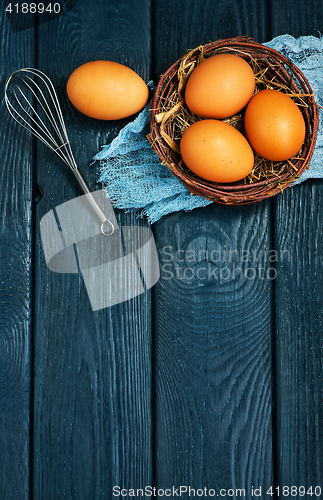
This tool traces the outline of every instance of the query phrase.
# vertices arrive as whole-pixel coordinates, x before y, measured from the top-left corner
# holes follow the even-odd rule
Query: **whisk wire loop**
[[[6,104],[11,115],[17,122],[32,133],[48,147],[57,154],[66,165],[73,170],[77,167],[70,145],[63,116],[55,89],[50,79],[42,71],[34,69],[25,68],[14,72],[8,77],[5,88],[5,98]],[[43,112],[54,134],[50,130],[36,109],[37,104]],[[44,85],[44,91],[40,86],[30,75],[37,76]],[[8,96],[9,84],[16,106],[13,105]],[[28,96],[21,88],[22,84],[28,92]],[[35,99],[35,106],[31,103]],[[58,140],[54,139],[56,134]],[[16,94],[19,90],[19,96]],[[45,96],[44,92],[45,90],[47,95]]]
[[[25,119],[23,115],[18,112],[12,105],[8,99],[7,104],[10,108],[11,116],[28,130],[30,131],[47,146],[52,149],[52,145],[59,147],[54,138],[50,133],[48,129],[39,116],[39,124],[32,115],[29,115],[30,123]],[[18,90],[25,101],[28,105],[30,110],[36,115],[36,111],[30,101],[18,86]],[[17,101],[18,106],[20,107],[23,112],[25,112],[25,109],[19,100],[15,89],[11,89]],[[36,128],[32,128],[30,122],[31,122],[35,124],[35,127],[39,127],[43,126],[42,133],[43,131],[43,136]],[[26,81],[26,84],[31,91],[35,96],[37,100],[37,97],[32,88],[30,88]],[[21,119],[22,123],[17,120],[17,116]],[[44,138],[47,137],[51,142]],[[65,159],[60,155],[63,160]]]

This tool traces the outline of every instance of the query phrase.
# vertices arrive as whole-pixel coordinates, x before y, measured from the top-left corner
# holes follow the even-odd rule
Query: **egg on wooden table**
[[[116,120],[128,117],[139,111],[144,107],[148,100],[149,91],[147,86],[143,79],[135,72],[126,66],[112,61],[99,60],[86,63],[74,70],[67,82],[66,88],[67,94],[72,104],[82,113],[92,118],[103,120]]]
[[[186,104],[191,111],[202,118],[209,118],[222,119],[227,118],[241,111],[247,104],[253,95],[255,87],[255,78],[253,70],[246,60],[239,56],[234,54],[217,54],[206,59],[196,66],[189,78],[186,86],[185,95]]]
[[[284,161],[295,155],[301,147],[305,139],[306,129],[305,122],[302,114],[295,102],[287,95],[282,92],[272,89],[265,89],[257,93],[250,101],[247,107],[245,115],[245,128],[247,137],[251,145],[255,151],[266,159],[274,161]]]
[[[254,154],[246,138],[236,129],[227,123],[218,120],[210,119],[206,119],[195,122],[186,129],[181,138],[180,149],[183,160],[187,167],[194,173],[200,177],[207,180],[219,183],[228,183],[237,181],[243,179],[252,171],[254,163]]]

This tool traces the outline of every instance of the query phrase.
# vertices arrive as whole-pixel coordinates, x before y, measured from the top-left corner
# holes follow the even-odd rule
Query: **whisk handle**
[[[77,169],[73,169],[72,171],[82,190],[86,196],[91,206],[94,210],[99,218],[101,222],[101,233],[105,236],[109,236],[113,234],[115,228],[113,224],[106,216],[97,202],[93,196],[87,183],[81,172]]]

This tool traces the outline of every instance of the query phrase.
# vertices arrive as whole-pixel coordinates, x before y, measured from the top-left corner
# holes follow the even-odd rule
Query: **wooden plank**
[[[156,447],[156,483],[159,488],[184,485],[197,489],[207,488],[210,494],[220,495],[220,490],[225,489],[236,498],[240,495],[235,489],[245,489],[246,499],[251,497],[253,488],[268,488],[273,480],[272,430],[271,325],[272,290],[271,265],[267,252],[271,249],[270,227],[271,223],[270,202],[262,202],[254,205],[239,207],[213,205],[187,213],[172,214],[155,224],[156,239],[160,254],[162,269],[161,279],[155,288],[154,305],[155,319]],[[173,2],[165,8],[163,2],[155,3],[156,51],[155,76],[165,71],[169,65],[187,49],[209,40],[247,34],[260,41],[267,39],[266,2],[260,2],[255,5],[246,1],[239,3],[231,1],[224,4],[199,2],[190,3]]]
[[[21,129],[16,133],[16,127],[5,106],[4,99],[0,103],[2,163],[0,174],[0,211],[1,215],[0,234],[0,336],[1,340],[0,391],[0,497],[9,500],[18,499],[25,500],[29,499],[30,489],[29,479],[31,446],[30,437],[30,413],[32,356],[31,352],[32,342],[31,330],[32,324],[32,305],[33,299],[31,290],[32,276],[33,196],[33,172],[32,139]],[[5,80],[10,73],[24,65],[33,64],[35,55],[33,30],[23,30],[14,34],[10,26],[9,17],[2,6],[0,13],[1,39],[0,58],[1,87],[3,92]]]
[[[282,487],[284,484],[309,487],[322,484],[322,472],[323,442],[319,430],[322,425],[322,370],[321,347],[322,319],[322,284],[320,256],[322,251],[320,219],[322,216],[320,208],[322,182],[308,182],[288,192],[277,208],[277,240],[283,243],[290,253],[290,258],[284,262],[280,269],[277,281],[277,318],[276,339],[277,351],[276,358],[280,372],[277,378],[277,429],[279,448],[277,448],[279,483]],[[288,222],[292,216],[296,222],[292,227]]]
[[[165,488],[169,485],[190,485],[194,488],[215,489],[217,495],[221,488],[245,488],[247,497],[251,494],[251,489],[270,485],[272,480],[271,377],[271,279],[264,279],[271,267],[264,250],[269,247],[268,232],[268,204],[262,204],[243,208],[213,205],[190,214],[176,214],[157,224],[156,239],[161,255],[161,279],[155,290],[156,379],[157,487]]]
[[[112,497],[112,487],[137,488],[152,482],[151,349],[151,320],[150,291],[126,302],[93,312],[81,276],[53,273],[47,269],[42,251],[39,231],[37,231],[35,336],[37,349],[35,358],[34,487],[34,500],[48,498],[103,499]],[[90,119],[78,113],[66,99],[65,84],[71,72],[82,63],[101,58],[110,59],[129,65],[148,81],[150,54],[150,3],[145,1],[127,2],[109,2],[84,0],[57,21],[38,27],[38,67],[50,76],[57,87],[76,160],[93,190],[97,189],[97,165],[91,165],[93,156],[114,137],[127,120],[111,124]],[[38,206],[36,230],[42,216],[52,208],[80,194],[70,174],[49,152],[40,146],[38,150],[37,178],[44,194]],[[133,217],[118,213],[119,225],[134,225],[139,223]]]
[[[154,2],[154,41],[153,76],[155,80],[175,61],[185,53],[185,51],[214,40],[244,35],[253,37],[256,41],[263,42],[269,40],[269,25],[267,21],[267,2],[263,0],[259,2],[246,0],[240,1],[215,2],[211,0],[207,0],[203,3],[199,2],[188,2],[181,0],[175,2],[171,0],[166,4],[159,1]]]
[[[322,217],[322,181],[306,181],[306,183],[288,190],[274,200],[275,214],[275,245],[277,249],[283,248],[287,250],[285,257],[277,266],[278,274],[275,283],[275,389],[276,457],[277,486],[303,486],[310,494],[310,487],[322,486],[323,442],[320,431],[323,423],[322,398],[322,313],[323,309],[321,260],[322,256],[322,230],[320,222]],[[322,2],[309,1],[305,4],[286,1],[278,4],[271,14],[272,37],[286,33],[296,37],[303,35],[312,35],[319,36],[323,20]]]
[[[269,2],[270,34],[271,37],[287,33],[293,36],[312,35],[319,37],[321,36],[322,24],[322,2],[315,0],[309,0],[306,2],[294,2],[291,0],[285,0],[282,2]]]
[[[289,486],[305,487],[307,492],[311,487],[322,486],[323,441],[320,430],[323,424],[322,367],[322,321],[323,317],[321,260],[322,252],[322,182],[306,181],[306,184],[290,189],[277,201],[276,232],[276,246],[286,249],[285,258],[279,264],[277,278],[275,282],[276,310],[275,344],[276,348],[275,361],[277,448],[276,464],[277,470],[277,483],[280,487]]]

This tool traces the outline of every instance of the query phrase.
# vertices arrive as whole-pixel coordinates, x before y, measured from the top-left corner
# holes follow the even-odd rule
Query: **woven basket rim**
[[[168,156],[169,146],[160,135],[158,126],[155,117],[160,109],[160,102],[169,89],[169,85],[177,81],[177,69],[185,56],[189,61],[196,60],[198,50],[202,47],[205,55],[211,55],[214,50],[222,49],[228,52],[237,50],[242,51],[247,55],[252,55],[256,52],[258,56],[272,64],[279,62],[281,73],[289,77],[292,90],[310,95],[307,98],[308,108],[302,110],[306,124],[306,138],[302,150],[305,154],[302,160],[297,160],[297,174],[298,178],[309,167],[314,151],[317,136],[319,121],[318,107],[315,101],[313,91],[306,77],[298,67],[292,64],[292,79],[286,68],[291,68],[291,63],[286,56],[273,49],[261,44],[246,36],[240,36],[233,38],[222,39],[199,46],[179,58],[161,75],[156,88],[151,105],[150,126],[150,132],[147,137],[160,159],[171,171],[177,177],[182,181],[192,194],[198,194],[212,201],[229,204],[242,204],[255,202],[278,194],[295,182],[295,177],[288,172],[284,172],[277,180],[274,176],[267,179],[256,180],[250,183],[240,181],[232,184],[221,184],[209,181],[196,176],[191,172],[180,167],[171,156]]]

